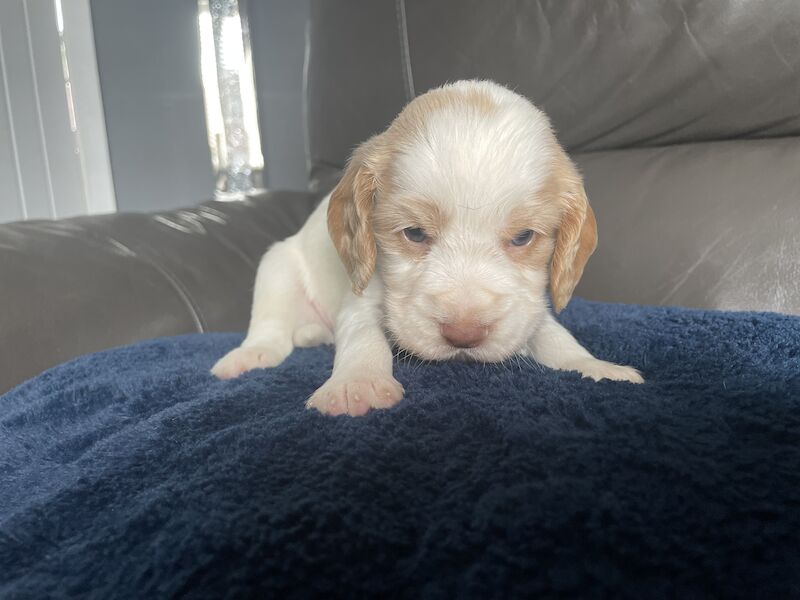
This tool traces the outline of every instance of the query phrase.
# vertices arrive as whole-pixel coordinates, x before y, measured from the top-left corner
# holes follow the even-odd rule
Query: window
[[[0,4],[0,222],[39,218],[57,218],[114,211],[116,207],[95,52],[89,0],[48,1],[4,0]]]

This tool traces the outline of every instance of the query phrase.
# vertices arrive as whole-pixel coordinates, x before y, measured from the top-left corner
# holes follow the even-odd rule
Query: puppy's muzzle
[[[489,335],[489,326],[482,324],[469,321],[458,321],[451,323],[444,323],[440,324],[440,331],[443,337],[448,343],[457,348],[473,348],[479,346]]]

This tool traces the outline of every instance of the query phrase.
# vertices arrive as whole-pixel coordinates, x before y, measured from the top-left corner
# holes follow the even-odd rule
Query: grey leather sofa
[[[744,310],[767,310],[800,314],[800,4],[794,0],[724,0],[702,3],[686,0],[643,2],[546,2],[319,0],[311,4],[306,107],[311,193],[271,192],[243,203],[208,203],[181,211],[151,215],[123,214],[49,222],[28,222],[0,226],[0,393],[49,367],[81,354],[152,337],[199,331],[241,330],[246,327],[252,282],[258,258],[271,243],[294,232],[338,174],[352,146],[384,127],[413,95],[445,82],[463,78],[492,78],[525,94],[548,112],[561,139],[582,168],[599,224],[600,244],[576,293],[594,300]]]

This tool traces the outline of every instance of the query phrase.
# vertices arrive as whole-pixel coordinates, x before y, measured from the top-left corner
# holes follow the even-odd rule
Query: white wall
[[[200,66],[196,0],[92,0],[91,4],[98,65],[105,111],[109,148],[119,211],[143,211],[160,210],[196,204],[213,196],[214,182],[206,133]]]
[[[261,127],[262,149],[265,161],[265,180],[269,188],[302,190],[307,189],[308,179],[306,160],[306,143],[303,119],[303,68],[306,39],[306,25],[309,15],[310,5],[309,0],[250,0],[249,11],[253,57],[259,108],[259,119]]]
[[[117,200],[120,210],[129,211],[161,210],[194,204],[212,198],[214,184],[206,135],[197,26],[197,0],[92,0],[93,22]],[[265,160],[265,186],[279,189],[307,189],[305,140],[302,115],[302,76],[305,45],[305,27],[309,11],[309,0],[253,0],[248,3],[263,152]]]

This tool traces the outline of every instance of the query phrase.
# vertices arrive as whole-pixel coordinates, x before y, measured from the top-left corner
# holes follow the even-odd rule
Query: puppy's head
[[[547,310],[547,285],[556,312],[566,305],[596,244],[596,225],[579,173],[557,142],[546,116],[526,99],[494,83],[470,81],[444,86],[418,97],[408,105],[385,132],[368,140],[355,151],[342,179],[331,195],[328,217],[330,235],[358,293],[362,292],[377,268],[384,282],[385,324],[399,345],[424,358],[441,359],[462,356],[483,361],[500,361],[521,349]]]

